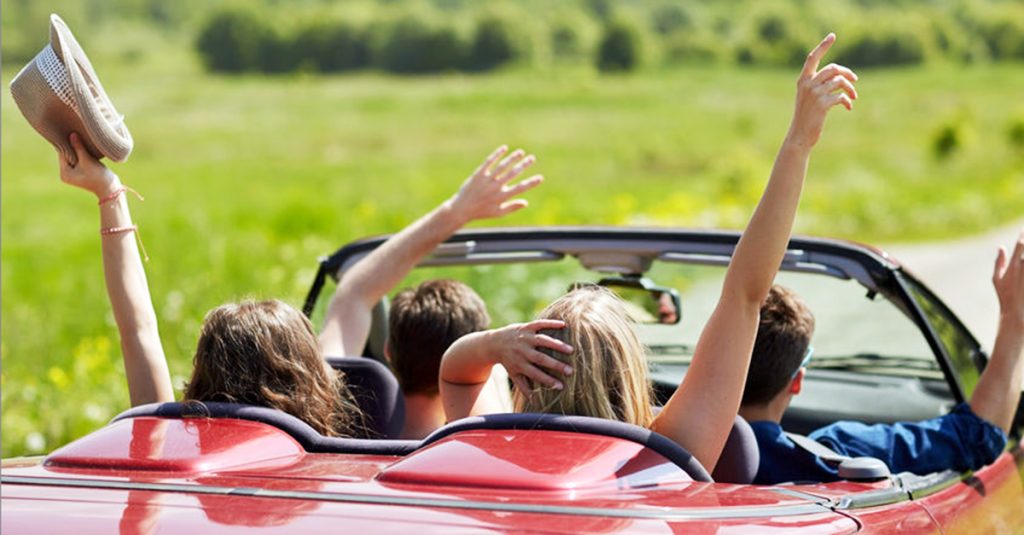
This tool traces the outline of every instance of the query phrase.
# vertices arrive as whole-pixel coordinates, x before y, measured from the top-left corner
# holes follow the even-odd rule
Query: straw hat
[[[106,94],[90,62],[68,27],[58,15],[50,14],[50,43],[30,62],[23,68],[10,84],[12,97],[29,123],[67,159],[73,164],[78,163],[75,154],[67,139],[72,131],[79,132],[88,151],[97,158],[107,157],[114,161],[121,162],[127,159],[133,147],[133,140],[125,124],[123,115],[119,114]]]

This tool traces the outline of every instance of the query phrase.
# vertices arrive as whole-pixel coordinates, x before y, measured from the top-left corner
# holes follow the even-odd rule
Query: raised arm
[[[548,374],[553,371],[560,375],[572,374],[571,367],[538,350],[543,347],[570,354],[574,349],[568,344],[537,332],[546,329],[561,329],[566,326],[562,320],[542,319],[527,323],[515,324],[500,328],[468,334],[451,345],[442,359],[439,382],[441,397],[447,419],[451,421],[468,416],[505,411],[500,394],[490,379],[492,367],[499,364],[505,367],[509,377],[521,392],[530,392],[529,386],[524,378],[529,378],[550,388],[563,389],[563,384]],[[542,367],[551,371],[542,371]]]
[[[474,220],[504,216],[527,206],[527,200],[513,198],[542,183],[542,176],[533,176],[513,185],[509,183],[534,162],[534,157],[518,149],[505,157],[508,147],[502,146],[495,150],[462,185],[454,196],[389,239],[346,272],[339,282],[329,305],[324,326],[320,336],[321,351],[327,355],[361,355],[369,333],[372,307],[397,284],[429,253],[461,227]]]
[[[971,410],[977,415],[1009,433],[1021,394],[1022,376],[1024,364],[1024,230],[1009,257],[1005,248],[1000,247],[995,266],[993,281],[1000,303],[1000,314],[999,325],[991,357],[970,399]]]
[[[785,253],[803,185],[811,149],[819,139],[827,112],[837,104],[850,109],[857,96],[853,83],[857,76],[847,68],[832,64],[818,70],[819,62],[835,40],[834,34],[829,34],[808,56],[798,80],[794,117],[775,162],[766,188],[756,209],[736,247],[726,274],[720,299],[697,344],[694,357],[684,380],[657,417],[652,428],[687,448],[709,471],[715,466],[738,411],[758,325],[760,305],[766,297]]]
[[[90,191],[99,201],[101,237],[104,273],[108,294],[119,331],[121,347],[132,406],[154,402],[174,401],[174,396],[167,364],[160,339],[157,322],[137,244],[124,188],[116,175],[88,153],[77,134],[72,133],[70,141],[79,161],[73,166],[61,156],[60,161],[61,180],[66,183]]]

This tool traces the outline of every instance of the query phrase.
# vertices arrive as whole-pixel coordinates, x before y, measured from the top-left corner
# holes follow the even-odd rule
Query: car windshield
[[[866,289],[855,281],[808,273],[784,272],[777,275],[776,282],[794,291],[804,299],[815,317],[815,331],[812,341],[814,356],[810,363],[810,368],[847,368],[870,369],[885,374],[942,377],[931,349],[918,327],[892,303],[880,296],[870,298]],[[649,276],[660,283],[677,287],[682,297],[682,322],[677,327],[652,324],[638,325],[639,335],[650,348],[652,362],[688,361],[698,338],[718,299],[724,274],[724,268],[704,266],[678,266],[666,264],[653,268]]]
[[[869,299],[867,290],[857,282],[824,275],[798,272],[782,272],[775,281],[797,292],[808,304],[816,318],[816,328],[812,343],[815,349],[809,368],[847,369],[889,375],[906,375],[938,379],[942,377],[931,349],[918,327],[894,305],[881,296]],[[484,298],[495,326],[530,320],[574,283],[598,281],[607,275],[586,270],[573,258],[554,262],[419,268],[398,287],[411,287],[426,279],[449,278],[466,282]],[[725,271],[724,266],[657,262],[645,276],[660,285],[676,289],[681,297],[681,320],[676,324],[645,323],[636,325],[639,336],[648,347],[652,366],[689,363],[697,340],[717,301]]]

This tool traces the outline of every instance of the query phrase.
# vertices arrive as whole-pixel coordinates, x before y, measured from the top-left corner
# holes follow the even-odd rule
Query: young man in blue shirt
[[[1020,396],[1024,363],[1024,235],[1023,231],[1011,254],[1001,247],[996,263],[993,281],[1000,303],[1000,322],[992,355],[968,403],[960,404],[947,415],[918,422],[867,425],[859,422],[841,421],[816,430],[807,437],[842,455],[875,457],[885,462],[893,473],[908,471],[921,474],[948,469],[973,470],[990,463],[1003,451]],[[793,396],[800,393],[806,365],[812,353],[810,342],[814,327],[814,318],[802,300],[790,290],[775,286],[762,306],[761,317],[740,413],[751,424],[759,445],[761,460],[755,484],[773,484],[790,481],[834,481],[839,479],[836,466],[800,446],[785,434],[779,423]]]

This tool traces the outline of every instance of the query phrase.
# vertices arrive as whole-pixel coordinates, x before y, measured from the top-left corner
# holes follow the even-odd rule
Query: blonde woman
[[[709,470],[714,469],[739,407],[758,324],[760,305],[767,295],[785,253],[802,188],[811,149],[819,139],[827,112],[837,104],[852,110],[857,77],[851,70],[833,63],[819,70],[819,62],[836,39],[831,33],[808,55],[798,80],[794,115],[760,202],[739,241],[726,274],[720,299],[701,335],[687,375],[657,417],[652,416],[650,387],[643,348],[631,327],[621,302],[607,291],[581,288],[552,303],[536,321],[468,335],[453,344],[442,360],[440,388],[448,420],[499,411],[500,400],[487,382],[492,365],[504,365],[516,387],[516,410],[551,412],[609,418],[651,428],[690,451]]]

